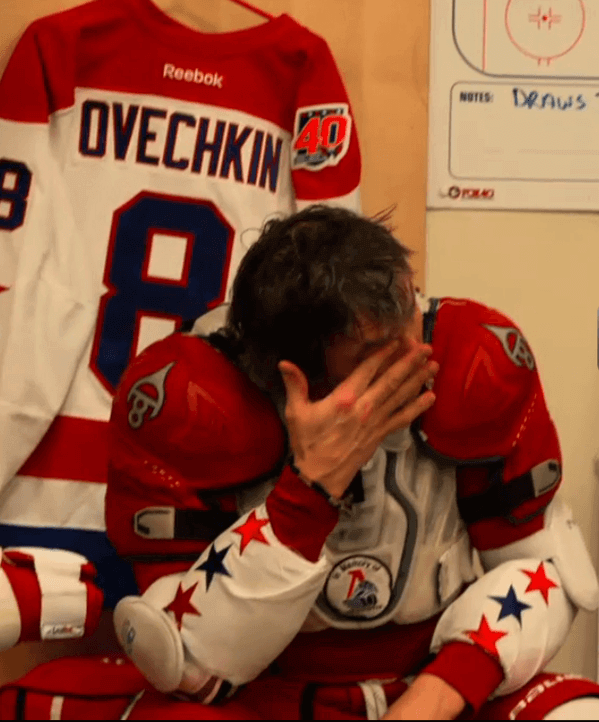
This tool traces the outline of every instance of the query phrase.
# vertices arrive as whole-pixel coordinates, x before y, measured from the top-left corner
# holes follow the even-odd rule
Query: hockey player
[[[597,609],[597,579],[580,533],[556,491],[561,479],[561,458],[556,432],[547,411],[533,355],[518,328],[503,314],[471,301],[447,298],[420,303],[414,297],[408,253],[383,225],[340,209],[315,207],[268,225],[241,263],[225,328],[210,334],[210,319],[201,319],[190,333],[177,333],[143,351],[125,373],[114,401],[106,517],[109,536],[120,553],[133,562],[142,596],[124,598],[115,609],[115,628],[125,651],[154,688],[125,709],[129,719],[155,718],[496,719],[599,719],[599,685],[574,675],[543,674],[543,669],[564,642],[577,609]]]
[[[115,547],[135,561],[143,596],[124,598],[115,611],[115,626],[125,650],[158,691],[182,693],[208,703],[236,691],[236,701],[261,717],[292,717],[311,709],[314,716],[380,716],[388,710],[390,718],[453,718],[461,714],[501,718],[544,717],[561,704],[584,696],[599,717],[598,685],[569,676],[538,677],[565,640],[577,608],[597,609],[597,580],[581,535],[556,491],[562,475],[558,438],[546,408],[534,358],[519,329],[503,314],[471,301],[446,298],[419,306],[415,301],[407,252],[382,225],[345,211],[316,207],[269,225],[241,265],[225,329],[206,338],[177,334],[145,351],[126,372],[113,408],[114,443],[107,499],[107,527]],[[288,455],[277,416],[267,397],[285,414]],[[477,549],[483,572],[478,575],[471,550]],[[191,566],[180,555],[201,552]]]

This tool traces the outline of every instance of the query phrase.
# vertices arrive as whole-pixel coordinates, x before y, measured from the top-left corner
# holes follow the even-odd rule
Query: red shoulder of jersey
[[[432,333],[433,358],[441,365],[434,384],[436,402],[422,418],[421,430],[426,434],[428,443],[441,454],[458,459],[474,459],[508,455],[527,421],[527,416],[536,397],[543,403],[543,395],[533,355],[522,333],[512,320],[497,311],[470,300],[442,298],[439,304]]]
[[[119,463],[118,445],[135,449],[136,465],[142,459],[158,459],[164,467],[198,488],[216,489],[239,484],[271,471],[284,451],[284,430],[274,406],[234,364],[205,340],[195,336],[174,334],[150,346],[125,371],[114,398],[111,420],[114,454],[111,462]]]

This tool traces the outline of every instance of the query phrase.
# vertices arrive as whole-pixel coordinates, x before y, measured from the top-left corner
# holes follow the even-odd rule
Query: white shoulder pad
[[[573,519],[571,510],[560,497],[556,496],[548,507],[545,513],[545,528],[540,531],[514,543],[498,548],[480,552],[480,558],[485,570],[491,569],[506,561],[528,557],[534,557],[553,561],[564,587],[570,599],[577,607],[594,612],[599,606],[599,585],[594,567],[578,524]]]
[[[504,671],[504,679],[493,696],[506,695],[520,688],[541,671],[563,645],[576,614],[563,589],[555,566],[551,562],[530,558],[504,563],[483,575],[444,611],[436,627],[431,645],[431,652],[436,653],[447,643],[455,640],[479,645],[484,651],[497,659]]]

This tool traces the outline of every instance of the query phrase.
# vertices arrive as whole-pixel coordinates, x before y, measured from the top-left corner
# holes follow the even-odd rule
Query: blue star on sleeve
[[[208,591],[211,583],[215,574],[220,574],[228,576],[232,576],[225,567],[223,563],[224,558],[231,547],[231,544],[220,551],[216,550],[214,545],[212,545],[209,550],[209,554],[208,559],[195,569],[198,571],[202,570],[206,572],[206,591]]]
[[[521,626],[522,622],[521,616],[523,610],[531,608],[531,605],[520,602],[517,598],[513,585],[510,585],[509,591],[505,597],[495,596],[489,597],[501,605],[501,610],[497,621],[498,621],[505,617],[515,616],[520,624]]]

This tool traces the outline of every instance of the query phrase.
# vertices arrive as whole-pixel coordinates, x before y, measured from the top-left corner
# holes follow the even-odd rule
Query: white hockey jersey
[[[242,256],[268,217],[319,201],[359,208],[360,153],[346,91],[326,43],[286,15],[245,31],[212,35],[194,31],[172,20],[148,0],[99,0],[38,20],[25,30],[0,83],[0,545],[30,545],[69,548],[86,556],[120,587],[113,563],[103,564],[111,552],[104,535],[104,506],[107,421],[114,389],[128,361],[151,342],[172,332],[184,318],[194,318],[223,301]]]

